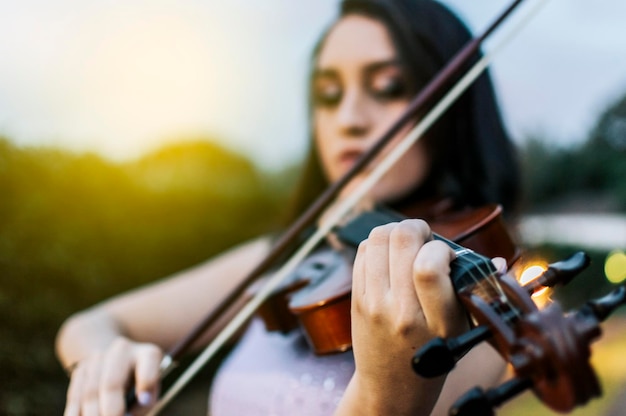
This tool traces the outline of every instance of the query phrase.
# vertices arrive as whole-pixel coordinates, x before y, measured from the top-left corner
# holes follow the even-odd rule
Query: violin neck
[[[456,291],[459,292],[480,282],[492,276],[496,273],[497,269],[490,259],[441,236],[437,234],[433,233],[433,239],[443,241],[454,250],[456,257],[450,264],[451,269],[450,276]]]
[[[490,259],[433,232],[434,239],[442,241],[449,245],[456,253],[456,257],[451,263],[451,271],[450,276],[457,293],[474,287],[479,283],[493,276],[497,270]],[[392,222],[398,222],[407,218],[393,211],[379,208],[375,210],[363,212],[334,232],[341,241],[348,245],[356,248],[361,242],[366,239],[373,228]]]

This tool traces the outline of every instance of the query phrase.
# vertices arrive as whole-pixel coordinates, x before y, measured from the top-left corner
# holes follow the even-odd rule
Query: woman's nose
[[[352,91],[345,94],[337,113],[338,126],[341,134],[347,137],[351,137],[358,138],[366,135],[371,127],[371,117],[366,99],[357,91]]]

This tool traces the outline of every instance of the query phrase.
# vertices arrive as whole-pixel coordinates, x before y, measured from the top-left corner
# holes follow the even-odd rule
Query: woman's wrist
[[[425,416],[430,415],[442,389],[446,377],[441,377],[434,379],[424,379],[412,374],[408,377],[404,377],[391,383],[385,383],[378,379],[369,380],[355,373],[352,378],[337,409],[336,416],[351,415],[398,415]]]
[[[57,335],[55,348],[59,360],[68,374],[69,374],[86,358],[95,353],[102,352],[118,337],[124,336],[118,325],[114,321],[106,312],[94,308],[93,310],[76,314],[64,322]]]

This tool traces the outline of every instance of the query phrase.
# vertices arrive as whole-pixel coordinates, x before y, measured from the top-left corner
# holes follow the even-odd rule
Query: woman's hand
[[[467,321],[460,305],[457,301],[449,275],[454,253],[451,248],[441,241],[432,241],[431,229],[422,220],[406,220],[399,223],[392,223],[373,229],[368,238],[359,247],[354,265],[352,299],[352,336],[356,370],[340,409],[345,409],[347,415],[357,410],[362,414],[364,409],[375,414],[430,414],[441,390],[445,377],[427,380],[418,377],[413,371],[411,365],[412,356],[424,343],[437,336],[446,337],[459,334],[467,328]]]
[[[72,371],[64,416],[114,416],[127,414],[126,407],[126,393],[131,387],[135,388],[138,404],[132,414],[140,414],[153,404],[158,394],[159,382],[159,367],[163,354],[160,348],[152,344],[133,342],[123,337],[118,337],[106,350],[94,354],[80,361]]]

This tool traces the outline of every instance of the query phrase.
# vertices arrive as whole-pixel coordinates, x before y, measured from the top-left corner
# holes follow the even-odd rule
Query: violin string
[[[495,275],[497,271],[491,261],[485,257],[477,254],[472,250],[437,235],[437,237],[445,241],[455,251],[456,257],[455,262],[460,266],[464,268],[471,279],[475,287],[479,290],[486,292],[481,282],[487,282],[500,299],[501,303],[496,303],[494,309],[501,315],[503,314],[502,307],[506,304],[510,304],[504,292],[502,291]],[[487,292],[483,297],[487,301],[491,301],[487,297]],[[457,287],[457,291],[464,289]]]
[[[509,300],[507,295],[503,290],[496,276],[498,271],[490,260],[482,256],[477,255],[473,250],[463,247],[455,243],[449,243],[461,249],[454,251],[457,255],[456,261],[460,263],[464,263],[472,280],[480,289],[482,281],[487,282],[498,296],[496,298],[500,302],[491,302],[491,299],[483,296],[486,301],[490,301],[492,308],[502,317],[505,312],[502,308],[508,307],[507,311],[512,312],[515,317],[519,318],[521,313]],[[479,273],[479,277],[476,277],[474,270]]]
[[[483,297],[485,300],[490,302],[491,306],[500,316],[504,315],[503,307],[508,306],[508,311],[513,311],[516,317],[520,317],[518,311],[509,301],[508,298],[501,288],[496,276],[497,270],[491,261],[485,257],[477,254],[472,250],[441,237],[437,237],[447,242],[448,245],[453,248],[456,255],[455,263],[465,269],[478,291],[486,292],[481,282],[487,282],[498,296],[494,298],[499,299],[499,302],[490,301],[495,297],[488,293],[482,294],[478,293],[478,295]],[[457,292],[462,289],[457,287]],[[491,295],[490,299],[487,295]],[[478,273],[478,278],[475,274]]]
[[[501,316],[506,312],[502,309],[505,305],[509,307],[516,317],[520,316],[517,308],[509,302],[508,298],[502,289],[496,277],[497,271],[494,266],[493,270],[489,270],[489,266],[478,256],[474,256],[473,260],[469,258],[473,252],[466,248],[456,260],[461,263],[465,263],[469,274],[474,283],[480,288],[482,286],[480,282],[487,282],[499,297],[500,302],[496,302],[494,307],[493,303],[491,307]],[[475,276],[475,271],[479,273],[479,277]],[[490,299],[483,297],[487,301],[492,301]],[[487,267],[487,271],[483,270],[483,267]]]
[[[146,416],[156,416],[191,379],[242,326],[249,320],[259,307],[322,239],[330,232],[332,228],[342,220],[373,187],[380,179],[423,135],[473,82],[483,72],[494,57],[530,19],[530,17],[539,11],[538,5],[529,14],[516,25],[510,31],[489,53],[485,53],[473,66],[453,87],[399,143],[381,160],[348,197],[338,203],[335,209],[331,209],[327,221],[320,223],[316,231],[300,248],[268,281],[263,287],[235,316],[229,323],[212,341],[158,401]],[[547,1],[541,0],[538,4],[543,5]]]

